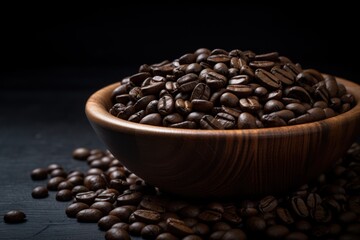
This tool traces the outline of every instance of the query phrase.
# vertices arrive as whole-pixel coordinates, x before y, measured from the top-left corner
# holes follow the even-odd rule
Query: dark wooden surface
[[[87,120],[84,111],[85,102],[92,90],[63,91],[51,90],[21,90],[8,90],[0,89],[0,217],[0,239],[104,239],[104,232],[100,231],[96,224],[79,223],[74,219],[69,219],[65,214],[65,208],[70,203],[56,202],[55,197],[55,192],[51,192],[48,198],[39,200],[31,198],[31,190],[38,185],[45,185],[47,181],[32,181],[30,177],[31,170],[37,167],[45,167],[52,163],[59,163],[67,170],[76,169],[83,170],[87,169],[86,163],[72,160],[71,153],[74,148],[81,146],[93,148],[105,148],[95,134]],[[5,212],[16,209],[24,211],[27,217],[27,222],[20,224],[5,224],[3,218]]]

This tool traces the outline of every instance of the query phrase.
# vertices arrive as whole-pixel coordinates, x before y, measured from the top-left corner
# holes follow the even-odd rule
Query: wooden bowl
[[[286,191],[314,179],[328,168],[343,155],[358,135],[360,131],[360,86],[352,82],[343,79],[337,78],[356,99],[356,104],[350,111],[331,118],[316,122],[284,127],[272,128],[237,130],[195,130],[160,127],[134,123],[115,117],[108,112],[112,104],[110,99],[111,93],[118,83],[102,88],[91,96],[86,103],[86,114],[97,135],[104,141],[109,150],[130,170],[150,184],[158,187],[163,191],[190,197],[233,197],[266,194],[274,194]]]

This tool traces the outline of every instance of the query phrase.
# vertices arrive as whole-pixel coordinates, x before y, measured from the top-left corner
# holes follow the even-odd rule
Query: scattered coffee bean
[[[35,198],[45,198],[49,196],[48,191],[46,187],[42,186],[37,186],[39,187],[35,187],[32,191],[32,197]]]
[[[106,230],[105,239],[129,239],[129,234],[147,239],[249,239],[358,239],[360,235],[359,228],[360,211],[359,182],[358,175],[360,171],[360,144],[354,144],[348,151],[346,155],[338,161],[334,167],[320,176],[317,180],[304,185],[287,194],[279,196],[266,196],[261,198],[247,199],[236,202],[204,200],[193,201],[189,199],[185,200],[159,191],[153,187],[148,186],[145,182],[127,169],[107,151],[95,150],[89,150],[90,154],[87,159],[94,157],[92,161],[104,159],[106,170],[95,168],[88,162],[92,170],[87,171],[91,177],[87,179],[87,186],[95,186],[101,182],[102,188],[95,187],[96,191],[90,191],[82,184],[69,189],[69,178],[76,177],[83,178],[84,174],[80,172],[70,171],[67,178],[59,177],[63,180],[56,186],[61,189],[57,194],[57,200],[65,190],[67,196],[75,201],[66,208],[65,213],[70,218],[76,218],[80,222],[97,222],[100,230]],[[54,164],[54,169],[46,172],[50,174],[56,169],[65,170]],[[293,111],[286,108],[289,104],[284,104],[285,108],[280,111]],[[226,116],[222,116],[218,121],[222,124]],[[279,111],[268,113],[273,114]],[[215,117],[226,113],[219,114]]]
[[[33,170],[32,169],[31,176],[32,180],[42,180],[47,179],[48,175],[47,169],[43,168],[37,168]]]
[[[4,215],[4,221],[7,223],[20,223],[25,221],[26,219],[26,214],[21,211],[16,210],[12,210],[8,212]]]

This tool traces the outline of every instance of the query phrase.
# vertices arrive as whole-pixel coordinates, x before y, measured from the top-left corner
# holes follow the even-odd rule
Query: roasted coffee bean
[[[89,190],[94,191],[98,190],[99,189],[105,189],[107,185],[106,179],[101,175],[88,175],[90,176],[86,176],[84,180],[84,186],[88,188]]]
[[[63,177],[53,177],[55,178],[51,178],[48,182],[47,185],[47,189],[50,191],[56,191],[58,187],[58,186],[61,182],[65,181],[65,178]]]
[[[121,220],[123,221],[127,221],[132,212],[131,209],[124,207],[119,207],[115,208],[109,212],[109,215],[113,215],[117,217]]]
[[[255,72],[255,76],[257,80],[258,78],[259,83],[263,85],[268,88],[273,89],[277,89],[281,87],[281,83],[279,79],[276,76],[269,72],[265,70],[258,68]]]
[[[250,86],[246,85],[228,85],[226,88],[226,90],[236,95],[237,97],[242,98],[250,96],[252,94],[253,90]]]
[[[201,118],[200,123],[200,125],[202,129],[224,129],[223,125],[215,118],[213,116],[209,115],[205,115]]]
[[[215,117],[216,120],[222,125],[224,129],[230,129],[234,128],[237,123],[236,124],[236,119],[232,115],[225,113],[218,113]]]
[[[97,195],[94,191],[90,191],[86,192],[82,192],[77,194],[76,195],[75,197],[76,201],[84,203],[89,205],[93,203],[94,202]]]
[[[261,121],[263,122],[264,126],[269,127],[278,127],[285,126],[287,125],[286,121],[277,115],[275,114],[266,114],[261,117]]]
[[[16,210],[12,210],[8,212],[4,215],[4,222],[7,223],[13,223],[11,224],[20,223],[26,221],[26,216],[24,212]]]
[[[252,114],[245,112],[244,112],[239,115],[237,125],[239,129],[246,129],[257,128],[256,117],[255,118]]]
[[[260,217],[255,216],[248,218],[248,220],[246,222],[246,228],[253,232],[261,232],[265,231],[266,227],[266,223],[264,219]]]
[[[172,234],[167,232],[159,234],[156,238],[156,240],[177,240],[179,239]]]
[[[75,218],[78,212],[79,212],[84,209],[88,209],[90,207],[86,204],[81,202],[77,202],[73,203],[67,207],[65,211],[66,215],[70,218]]]
[[[67,181],[64,181],[62,182],[58,185],[57,190],[67,189],[72,190],[72,189],[74,186],[71,182]]]
[[[297,115],[302,115],[306,113],[306,109],[302,104],[298,103],[290,103],[285,106],[285,108],[291,111]]]
[[[270,238],[275,239],[281,239],[285,237],[285,236],[289,234],[289,230],[286,226],[280,225],[272,225],[274,226],[270,226],[266,231],[266,235]]]
[[[255,73],[253,69],[249,66],[247,65],[243,65],[240,69],[240,73],[241,75],[245,75],[249,76],[250,79],[253,79],[255,77]]]
[[[291,206],[294,213],[300,217],[305,218],[309,216],[309,212],[307,207],[303,199],[299,197],[294,197],[290,199],[291,205]]]
[[[165,211],[165,207],[159,202],[150,198],[146,198],[144,197],[142,201],[139,204],[139,205],[142,209],[151,210],[160,213],[164,213]]]
[[[184,120],[183,117],[183,116],[178,113],[173,113],[168,115],[163,118],[163,126],[170,126],[170,125],[182,122]]]
[[[197,75],[193,73],[189,73],[179,78],[177,81],[179,91],[184,92],[191,92],[199,82],[198,76]]]
[[[67,189],[63,189],[59,191],[58,191],[56,195],[56,200],[59,201],[69,201],[73,199],[73,196],[71,190]]]
[[[226,232],[227,231],[216,231],[212,233],[209,238],[211,240],[221,240],[224,235]]]
[[[233,239],[242,240],[246,240],[247,238],[246,234],[240,229],[232,229],[227,231],[226,231],[224,235],[223,235],[221,239],[226,240],[235,240]]]
[[[264,112],[268,113],[273,112],[279,111],[283,109],[284,109],[284,104],[280,101],[272,99],[272,100],[267,101],[264,105]]]
[[[210,90],[209,86],[203,83],[198,83],[194,88],[191,95],[190,100],[191,102],[194,99],[198,99],[209,100],[211,91]]]
[[[225,106],[230,107],[235,107],[239,105],[239,98],[234,94],[230,92],[226,92],[222,94],[220,98],[220,103]]]
[[[74,159],[79,160],[86,160],[90,155],[90,150],[86,148],[82,148],[84,147],[80,148],[76,148],[72,153],[73,160]]]
[[[108,202],[96,202],[90,205],[90,209],[97,209],[101,211],[104,215],[108,215],[109,213],[113,208],[114,207],[112,203]]]
[[[224,106],[222,106],[220,110],[220,112],[226,113],[232,116],[236,119],[238,119],[239,115],[240,117],[241,111],[241,110],[237,108],[232,108]]]
[[[162,123],[162,118],[160,114],[158,113],[151,113],[151,114],[144,116],[140,121],[140,123],[145,124],[157,126],[160,126]]]
[[[37,186],[39,187],[35,187],[32,191],[32,197],[37,199],[44,198],[48,197],[49,193],[48,195],[48,189],[46,187],[42,186]]]
[[[107,193],[105,192],[106,190],[105,191],[97,195],[94,201],[97,202],[107,202],[114,203],[116,201],[116,197],[117,197],[115,193]]]
[[[283,222],[287,224],[291,224],[294,223],[294,220],[290,213],[288,209],[279,207],[276,209],[276,213],[279,219]]]
[[[127,231],[124,230],[119,228],[111,228],[106,232],[105,237],[106,240],[129,240],[131,239]]]
[[[241,223],[242,222],[242,218],[235,212],[229,211],[225,211],[222,215],[222,219],[227,222],[233,225],[237,225]]]
[[[103,213],[99,210],[94,208],[90,208],[88,209],[84,209],[80,211],[76,214],[76,217],[79,222],[97,222],[103,217]]]
[[[316,193],[309,193],[309,194],[306,201],[308,207],[312,209],[313,209],[317,206],[321,204],[322,200],[320,196]]]
[[[298,99],[303,102],[308,103],[312,103],[313,101],[312,97],[310,95],[303,87],[297,86],[292,86],[294,87],[286,88],[285,91],[285,95],[288,97]]]
[[[162,116],[170,114],[174,111],[175,105],[174,100],[171,96],[167,95],[166,95],[162,97],[161,97],[158,102],[158,111]]]
[[[168,218],[166,221],[167,230],[176,236],[183,237],[192,234],[194,234],[194,231],[190,228],[181,220],[172,218]]]
[[[129,230],[129,224],[124,222],[117,222],[119,223],[115,223],[112,227],[113,228],[117,228],[122,229],[128,232]]]
[[[239,101],[240,109],[245,112],[250,112],[254,113],[261,109],[262,106],[261,105],[258,101],[256,97],[250,97],[246,98],[241,98]]]
[[[196,55],[192,53],[188,53],[183,55],[179,58],[179,63],[182,64],[188,64],[192,63],[196,61]]]
[[[133,213],[136,221],[138,221],[150,224],[158,223],[161,219],[161,217],[159,213],[151,210],[147,210],[139,209]]]
[[[119,195],[117,199],[117,203],[119,206],[124,205],[133,205],[137,204],[141,201],[142,195],[140,192],[129,192],[131,193],[126,193]]]
[[[216,211],[210,210],[206,210],[200,213],[199,213],[198,217],[201,221],[209,223],[214,222],[220,221],[221,217],[222,219],[222,214]]]
[[[292,232],[288,234],[285,238],[285,240],[307,240],[309,239],[307,235],[301,232]]]
[[[339,218],[340,222],[347,224],[355,222],[357,219],[358,218],[356,213],[350,211],[346,211],[339,215]]]
[[[117,217],[113,215],[109,215],[102,217],[97,223],[100,229],[101,230],[105,231],[110,229],[113,225],[120,222],[121,220]]]
[[[213,103],[211,101],[200,99],[193,99],[191,102],[192,108],[194,111],[207,112],[211,111],[211,110],[213,107]]]
[[[81,176],[73,176],[69,177],[69,175],[66,182],[70,183],[74,186],[73,187],[72,189],[77,186],[80,185],[82,185],[84,180],[85,179]],[[70,186],[70,185],[71,184],[67,185]]]
[[[149,224],[151,225],[146,225],[146,226],[142,228],[140,235],[145,239],[154,239],[163,231],[161,227],[157,225]]]
[[[326,223],[330,221],[332,217],[331,212],[326,209],[321,205],[316,205],[310,212],[311,217],[317,222]]]
[[[277,199],[273,196],[270,195],[260,200],[259,205],[259,210],[262,212],[270,212],[274,210],[277,207],[278,203]]]
[[[199,74],[202,71],[203,67],[198,63],[192,63],[190,64],[186,67],[185,72],[186,74],[191,73]]]
[[[210,55],[207,59],[208,62],[211,63],[215,64],[218,63],[224,63],[226,64],[230,62],[230,57],[227,55],[223,53],[219,53],[219,54]]]
[[[245,85],[250,83],[250,79],[248,75],[235,75],[237,76],[233,76],[229,81],[228,84],[231,85]]]
[[[228,74],[228,68],[226,64],[222,63],[216,63],[213,68],[215,72],[216,72],[225,76]]]
[[[129,77],[129,81],[137,85],[138,85],[147,78],[151,76],[150,73],[146,72],[142,72],[135,74]]]
[[[78,185],[76,186],[72,189],[72,193],[75,197],[78,193],[87,192],[89,191],[89,189],[82,185]]]
[[[212,226],[211,230],[212,232],[221,231],[226,231],[231,229],[232,228],[228,223],[224,222],[216,222],[218,223],[214,223]]]
[[[37,168],[32,170],[31,175],[32,180],[42,180],[47,179],[48,175],[48,173],[47,169],[43,168]]]
[[[206,83],[210,88],[214,89],[218,89],[224,87],[227,83],[227,78],[225,76],[215,72],[208,72],[205,77]]]
[[[142,230],[146,225],[145,223],[139,222],[134,222],[129,225],[129,233],[132,235],[136,236],[140,236]]]

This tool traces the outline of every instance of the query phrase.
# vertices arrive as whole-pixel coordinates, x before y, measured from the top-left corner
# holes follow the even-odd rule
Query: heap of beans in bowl
[[[146,64],[141,65],[138,72],[121,80],[119,86],[114,89],[111,96],[113,105],[109,111],[113,115],[119,118],[133,122],[144,124],[176,128],[199,129],[245,129],[277,127],[300,124],[317,121],[332,117],[350,110],[355,103],[354,98],[334,76],[323,74],[314,69],[303,69],[299,63],[294,63],[290,59],[275,52],[259,54],[249,50],[243,51],[236,49],[229,51],[222,49],[213,49],[201,48],[192,53],[187,53],[172,61],[166,60],[160,63],[150,65]]]

